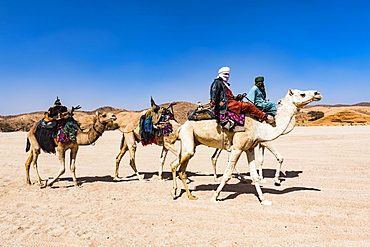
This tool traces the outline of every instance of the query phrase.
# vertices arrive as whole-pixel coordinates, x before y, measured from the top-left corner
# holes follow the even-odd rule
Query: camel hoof
[[[275,178],[274,180],[275,182],[275,186],[280,186],[281,185],[281,181],[280,180]]]
[[[170,193],[173,199],[176,199],[177,198],[176,193],[176,189],[172,189]]]
[[[264,179],[260,179],[260,183],[265,183],[268,182]]]
[[[190,195],[188,197],[189,200],[197,200],[198,198],[196,196]]]
[[[116,176],[112,179],[115,181],[120,181],[124,178],[117,176]]]
[[[269,206],[272,205],[272,202],[267,200],[263,200],[262,202],[261,200],[261,205]]]
[[[218,203],[217,198],[215,197],[213,197],[209,200],[214,203]]]
[[[40,184],[40,188],[42,189],[48,187],[46,186],[50,186],[52,185],[48,185],[48,181],[46,178],[45,182]]]

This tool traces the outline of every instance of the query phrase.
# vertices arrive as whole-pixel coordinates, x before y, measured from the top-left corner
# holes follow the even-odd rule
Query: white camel
[[[176,198],[177,185],[176,176],[177,167],[180,166],[179,170],[179,174],[188,197],[191,201],[197,199],[189,190],[186,180],[186,169],[190,159],[195,154],[196,146],[202,144],[211,147],[230,151],[230,156],[229,161],[221,182],[210,201],[216,202],[222,189],[230,178],[237,162],[242,152],[246,152],[250,170],[251,177],[257,191],[258,197],[262,204],[269,205],[272,203],[265,199],[259,184],[258,174],[255,165],[255,155],[254,148],[258,143],[271,141],[277,138],[285,132],[298,109],[311,102],[321,100],[322,96],[318,91],[309,90],[311,91],[289,90],[285,97],[281,101],[282,104],[277,111],[275,126],[259,122],[248,116],[245,119],[245,125],[246,131],[234,133],[224,129],[218,124],[216,120],[194,121],[186,121],[181,127],[179,133],[181,141],[181,149],[179,159],[179,163],[171,166],[173,178],[173,186],[171,192],[173,198]]]
[[[269,150],[274,156],[278,163],[275,172],[274,181],[277,186],[281,185],[280,174],[284,158],[272,144],[271,142],[262,142],[257,145],[258,146],[254,149],[257,150],[257,157],[256,157],[258,172],[260,183],[265,183],[266,181],[263,175],[263,169],[264,157],[265,149]],[[214,153],[211,157],[212,166],[214,171],[214,179],[216,183],[218,181],[216,168],[218,159],[223,149],[216,149]],[[282,135],[288,134],[294,129],[295,123],[295,117],[293,117],[287,129]],[[235,170],[238,176],[242,181],[246,180],[244,176],[240,172],[235,166]]]

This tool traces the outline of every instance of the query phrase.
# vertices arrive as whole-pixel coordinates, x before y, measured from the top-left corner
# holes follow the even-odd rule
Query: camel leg
[[[171,164],[171,168],[173,180],[173,186],[171,192],[172,197],[176,199],[177,181],[176,174],[178,166],[180,166],[179,171],[179,176],[183,184],[186,191],[187,195],[190,200],[196,200],[197,198],[191,194],[187,184],[187,180],[186,169],[189,161],[192,156],[193,158],[195,151],[195,146],[194,141],[192,133],[186,140],[188,140],[187,144],[183,141],[182,140],[179,162],[172,162]]]
[[[119,167],[121,160],[128,149],[127,145],[124,144],[121,148],[119,153],[116,158],[116,162],[115,171],[114,180],[118,180],[117,181],[121,179],[121,177],[119,177]]]
[[[33,151],[32,149],[29,155],[25,164],[26,176],[26,181],[27,185],[31,185],[30,174],[29,170],[30,170],[31,163],[33,160]]]
[[[270,142],[268,142],[265,147],[274,155],[278,162],[277,168],[276,169],[274,178],[275,184],[276,185],[281,185],[280,177],[280,173],[281,169],[284,159],[284,158],[275,148]]]
[[[182,182],[187,194],[188,198],[188,199],[193,200],[197,200],[197,197],[193,196],[190,191],[188,187],[187,180],[186,170],[188,163],[190,159],[190,158],[194,156],[194,153],[189,153],[183,157],[181,161],[181,164],[179,170],[179,176]]]
[[[29,170],[30,170],[30,166],[32,165],[35,171],[38,183],[41,186],[43,186],[42,180],[39,174],[37,163],[37,160],[40,153],[40,149],[31,149],[30,153],[27,160],[25,164],[26,174],[26,183],[29,185],[31,185],[30,175]]]
[[[253,147],[246,152],[248,161],[249,163],[250,171],[252,182],[253,185],[254,183],[257,193],[257,194],[262,205],[269,205],[273,204],[270,202],[271,201],[265,200],[263,193],[259,184],[259,177],[255,164],[255,151]]]
[[[70,169],[73,177],[73,181],[76,187],[80,186],[79,185],[77,181],[76,174],[75,172],[76,168],[75,163],[78,150],[79,147],[77,146],[73,148],[72,147],[70,154]]]
[[[160,165],[158,173],[158,179],[161,181],[163,181],[162,172],[163,174],[163,167],[168,153],[168,149],[164,146],[162,148],[160,159]]]
[[[37,166],[37,159],[40,153],[40,150],[36,150],[32,149],[29,155],[25,164],[26,172],[26,183],[29,185],[31,185],[30,173],[30,169],[31,165],[31,163],[35,171],[38,183],[42,186],[42,180],[39,173]]]
[[[136,143],[129,148],[130,156],[130,165],[136,175],[141,182],[144,181],[141,177],[137,170],[135,161],[136,149]]]
[[[177,180],[176,172],[177,174],[177,169],[180,163],[171,163],[172,180],[172,189],[170,193],[173,198],[173,199],[177,198],[176,192],[178,187],[177,185],[177,181],[176,178]]]
[[[214,170],[214,181],[217,182],[218,182],[216,168],[217,161],[222,151],[222,149],[216,149],[214,153],[211,158],[212,165]],[[234,169],[237,174],[239,178],[242,182],[246,182],[247,181],[244,175],[243,177],[241,173],[236,167]],[[230,153],[228,158],[229,160],[230,155]]]
[[[266,183],[266,181],[263,176],[263,170],[264,156],[265,146],[263,142],[256,147],[258,153],[256,161],[257,161],[258,172],[258,176],[260,181],[260,183]]]
[[[233,149],[230,154],[228,165],[225,170],[220,184],[217,189],[214,193],[213,197],[211,199],[212,202],[216,202],[218,198],[221,191],[226,184],[231,178],[237,162],[242,152],[241,150],[237,150]]]
[[[32,154],[33,158],[31,163],[35,171],[37,178],[38,184],[41,186],[43,186],[43,183],[41,178],[39,174],[37,163],[38,157],[40,153],[40,149],[34,149],[32,150],[33,156]]]
[[[57,147],[57,151],[58,157],[60,164],[60,169],[57,176],[49,183],[46,184],[46,186],[51,186],[57,181],[59,177],[65,173],[65,150],[61,148]]]
[[[216,167],[217,161],[222,151],[222,149],[216,149],[212,156],[211,157],[212,166],[214,171],[214,181],[217,182],[218,182],[217,175]]]
[[[25,164],[26,174],[26,182],[29,186],[31,184],[30,175],[29,171],[30,169],[31,164],[32,165],[35,171],[37,178],[38,184],[41,186],[43,186],[42,180],[39,174],[37,164],[38,157],[41,152],[41,149],[38,144],[35,136],[34,135],[28,136],[27,140],[27,143],[26,152],[31,146],[30,153]]]
[[[162,150],[162,154],[165,149],[165,155],[161,160],[160,174],[159,172],[160,176],[161,174],[160,178],[162,179],[162,176],[163,168],[168,151],[170,151],[175,155],[176,159],[171,162],[170,167],[171,169],[174,164],[178,164],[179,160],[178,161],[179,152],[173,143],[171,143],[165,142]],[[175,166],[178,167],[178,165]]]

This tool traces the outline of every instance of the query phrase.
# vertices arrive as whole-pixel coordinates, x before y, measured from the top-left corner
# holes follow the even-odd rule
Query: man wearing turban
[[[215,112],[221,114],[225,114],[226,110],[232,111],[237,114],[252,114],[261,121],[265,121],[269,123],[273,123],[274,119],[272,116],[264,114],[263,112],[259,110],[256,106],[251,103],[241,101],[243,97],[242,95],[234,96],[229,86],[228,80],[230,75],[230,67],[222,67],[218,72],[218,76],[213,82],[210,89],[210,103],[214,108]]]
[[[264,82],[264,76],[260,76],[255,78],[255,84],[251,89],[247,95],[247,99],[256,106],[264,112],[274,117],[276,116],[276,111],[277,111],[276,107],[274,103],[266,100],[266,94]]]

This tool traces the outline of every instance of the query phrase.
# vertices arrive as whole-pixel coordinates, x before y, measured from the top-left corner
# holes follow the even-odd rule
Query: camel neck
[[[104,125],[97,120],[89,130],[88,132],[79,132],[77,137],[77,141],[79,145],[90,145],[94,143],[97,139],[101,137],[105,130],[105,125]]]
[[[265,124],[260,124],[261,128],[263,129],[260,133],[259,139],[262,141],[269,141],[273,140],[277,138],[281,135],[285,133],[290,125],[290,123],[294,117],[297,111],[297,107],[293,104],[288,102],[285,102],[277,109],[277,114],[275,119],[276,123],[275,127]],[[285,98],[286,101],[289,99]]]

